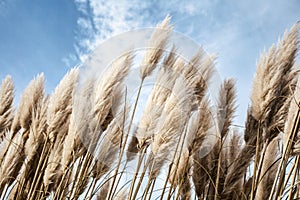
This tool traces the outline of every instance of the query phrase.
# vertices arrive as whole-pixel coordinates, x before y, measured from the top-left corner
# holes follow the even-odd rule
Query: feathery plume
[[[187,137],[189,153],[190,153],[192,161],[192,179],[194,184],[197,197],[200,198],[204,194],[204,190],[207,184],[209,177],[209,168],[208,155],[204,156],[200,153],[207,147],[203,143],[209,131],[212,127],[213,117],[209,106],[209,102],[207,99],[203,99],[197,111],[197,116],[193,122],[191,126],[194,129],[189,129],[189,133]],[[202,148],[202,144],[204,145]]]
[[[59,182],[62,174],[61,173],[59,170],[60,166],[60,162],[62,155],[63,144],[62,141],[56,141],[53,146],[48,157],[47,166],[45,170],[45,173],[43,178],[43,182],[48,191],[52,191],[53,190],[55,185]]]
[[[48,158],[47,165],[43,179],[43,181],[46,187],[51,190],[53,189],[53,184],[57,183],[58,179],[62,175],[56,172],[60,167],[60,161],[62,156],[63,146],[63,142],[68,132],[70,117],[72,110],[72,104],[74,93],[75,88],[78,80],[79,73],[78,68],[74,68],[69,72],[67,73],[56,88],[53,94],[49,100],[49,104],[47,112],[47,119],[48,129],[47,127],[48,136],[52,145],[50,151]]]
[[[28,193],[33,182],[34,177],[37,172],[37,168],[42,156],[42,150],[45,144],[46,139],[45,134],[46,136],[46,113],[48,106],[48,98],[46,97],[43,101],[36,105],[36,110],[33,110],[32,115],[32,120],[27,141],[26,141],[24,150],[26,158],[24,163],[24,167],[21,172],[20,176],[18,178],[18,183],[14,186],[16,190],[16,195],[20,195],[24,198],[28,197]]]
[[[189,173],[191,165],[190,160],[189,152],[187,151],[183,151],[179,157],[178,155],[174,163],[178,163],[178,165],[172,165],[171,171],[169,179],[170,182],[174,188],[177,186],[178,186],[178,192],[182,199],[190,199],[191,195],[191,190],[190,175]]]
[[[172,155],[174,150],[173,148],[183,130],[190,112],[192,103],[191,101],[192,97],[192,92],[187,87],[183,79],[177,79],[175,83],[174,87],[170,96],[166,102],[162,115],[157,126],[152,145],[152,151],[154,155],[154,160],[151,173],[151,177],[156,177],[159,173],[161,168],[166,161],[167,156]]]
[[[159,73],[156,83],[153,88],[149,97],[144,111],[139,122],[139,124],[136,133],[136,137],[138,138],[140,147],[144,146],[149,143],[149,139],[153,136],[155,127],[157,123],[157,121],[161,114],[166,101],[171,93],[172,87],[176,80],[176,75],[171,71],[163,72],[162,69]]]
[[[47,119],[49,139],[53,144],[57,139],[60,143],[62,139],[63,140],[66,135],[68,130],[69,120],[72,111],[72,107],[73,95],[78,79],[79,72],[78,68],[73,68],[66,74],[55,89],[54,93],[52,95],[49,100],[49,105],[47,113]]]
[[[257,134],[262,132],[262,136],[258,142],[259,147],[265,141],[271,142],[279,133],[283,128],[283,124],[278,124],[278,120],[283,121],[286,117],[286,115],[282,116],[283,113],[287,113],[281,108],[287,109],[286,102],[291,92],[289,88],[293,82],[296,74],[293,71],[298,42],[298,26],[295,25],[290,32],[285,34],[283,40],[278,43],[277,47],[273,46],[269,50],[268,54],[264,54],[257,65],[256,73],[253,82],[253,88],[251,98],[251,106],[249,109],[246,123],[246,127],[244,136],[246,141],[246,145],[241,151],[236,160],[229,169],[225,182],[225,186],[223,192],[223,198],[231,198],[235,191],[240,190],[240,182],[244,175],[247,168],[250,164],[252,159],[256,152]]]
[[[38,102],[37,109],[33,111],[32,116],[32,122],[30,127],[30,131],[28,139],[25,145],[25,153],[27,157],[28,161],[34,158],[36,154],[37,154],[44,143],[45,139],[47,125],[46,122],[46,114],[48,106],[48,102],[49,98],[45,98],[42,102]]]
[[[88,139],[86,139],[86,143],[84,140],[86,138],[92,138],[92,131],[90,128],[90,124],[93,118],[93,116],[90,111],[92,110],[92,104],[94,84],[94,79],[92,78],[86,80],[83,84],[79,86],[74,95],[71,117],[70,115],[70,121],[67,135],[64,141],[62,157],[61,162],[62,169],[64,172],[71,162],[76,160],[79,156],[80,149],[84,149],[83,145],[88,146]]]
[[[97,159],[95,166],[93,170],[93,175],[97,180],[101,178],[105,173],[107,173],[112,166],[117,156],[117,154],[120,149],[120,144],[122,140],[123,130],[122,128],[126,122],[122,119],[126,119],[128,109],[128,105],[123,108],[119,108],[122,109],[115,117],[106,130],[103,134],[104,136],[105,137],[98,142],[100,143],[98,149],[100,150],[95,154],[98,154],[94,157]],[[125,118],[124,117],[125,114]]]
[[[172,47],[169,53],[167,54],[169,55],[166,55],[163,61],[163,66],[161,67],[168,69],[172,69],[178,57],[176,54],[176,50],[175,46],[172,46]]]
[[[195,112],[194,117],[192,116],[190,120],[190,124],[187,137],[188,148],[190,153],[190,155],[192,155],[198,151],[199,150],[200,150],[202,144],[209,130],[212,126],[212,122],[213,118],[212,113],[209,106],[209,102],[207,99],[203,99],[197,111]]]
[[[10,170],[6,175],[13,174],[11,179],[15,179],[18,174],[23,164],[25,157],[24,147],[30,133],[30,128],[32,124],[32,120],[35,118],[34,113],[39,109],[38,107],[42,102],[44,98],[44,75],[40,74],[30,82],[26,88],[21,96],[20,102],[17,113],[14,118],[10,134],[9,135],[9,143],[5,146],[5,150],[2,156],[3,162],[7,162],[5,167],[10,168]],[[18,135],[18,139],[15,140],[14,138],[19,130],[21,135],[22,136]],[[15,162],[15,166],[8,166],[8,164],[13,164],[13,160]],[[13,159],[14,153],[16,155]],[[19,160],[14,160],[17,158]]]
[[[94,106],[94,114],[97,120],[98,127],[99,126],[101,126],[105,120],[111,109],[113,105],[113,96],[114,92],[117,88],[121,87],[122,83],[123,82],[125,77],[128,75],[130,67],[132,63],[133,58],[131,54],[127,54],[123,56],[122,56],[112,63],[111,67],[106,71],[104,73],[96,85],[95,91]]]
[[[233,79],[228,79],[226,80],[225,80],[221,87],[219,94],[219,98],[217,115],[218,121],[218,130],[222,139],[226,136],[232,123],[232,122],[236,108],[235,104],[236,98],[235,83]]]
[[[213,74],[214,70],[214,66],[215,56],[211,55],[206,55],[203,50],[204,49],[199,49],[199,50],[194,56],[189,63],[185,66],[183,71],[183,75],[189,86],[193,88],[195,93],[196,99],[196,107],[198,106],[204,96],[208,86],[208,84]]]
[[[269,85],[274,84],[274,77],[276,72],[274,68],[275,58],[276,49],[274,45],[270,48],[268,53],[264,52],[261,57],[258,64],[257,65],[256,72],[253,81],[253,88],[251,97],[252,113],[256,120],[260,119],[270,99],[266,99],[268,90],[272,90],[273,88]]]
[[[0,142],[3,138],[5,133],[5,129],[6,130],[10,129],[12,123],[13,115],[13,110],[12,106],[14,95],[14,85],[12,80],[10,76],[6,76],[6,77],[2,82],[1,86],[0,87]]]
[[[192,158],[193,158],[192,178],[195,188],[196,196],[199,198],[203,197],[205,193],[205,189],[208,183],[209,179],[209,168],[208,155],[201,157],[200,156],[199,149],[198,151],[194,153]]]
[[[227,137],[224,146],[225,151],[226,149],[226,156],[227,166],[229,167],[235,161],[237,157],[240,152],[242,146],[241,141],[241,135],[238,131],[237,129],[233,129],[233,130],[229,137]]]
[[[140,68],[140,76],[142,80],[143,80],[152,73],[160,59],[166,46],[170,33],[172,30],[172,26],[169,25],[171,17],[167,16],[163,21],[161,24],[157,25],[157,26],[152,35],[149,41],[149,46],[142,61]]]
[[[228,169],[227,175],[224,184],[223,190],[221,194],[221,198],[224,199],[231,199],[238,195],[240,190],[242,190],[241,185],[241,181],[244,176],[245,176],[247,168],[248,168],[251,162],[256,150],[256,137],[252,137],[249,141],[241,151],[236,158],[235,162],[231,164],[231,165]]]
[[[215,130],[219,136],[217,143],[210,154],[211,162],[209,163],[211,168],[210,173],[214,187],[209,187],[209,196],[213,197],[217,197],[222,191],[225,179],[227,172],[227,167],[226,163],[227,159],[226,156],[226,152],[223,147],[227,135],[230,127],[232,123],[234,113],[236,108],[235,105],[235,83],[233,79],[226,79],[220,87],[217,111],[217,125]]]
[[[156,82],[151,92],[146,105],[143,113],[139,122],[139,125],[135,135],[137,137],[140,147],[147,146],[148,143],[149,145],[150,139],[154,135],[154,130],[157,124],[158,120],[161,115],[164,105],[166,101],[169,97],[171,93],[176,80],[179,76],[180,72],[184,65],[184,61],[179,57],[177,57],[173,65],[174,66],[170,66],[161,68],[157,76]],[[175,54],[171,52],[170,54]]]
[[[286,112],[280,110],[283,106],[291,93],[290,88],[290,84],[294,82],[295,76],[296,75],[293,71],[298,42],[298,27],[299,26],[295,25],[290,32],[286,32],[282,40],[278,42],[277,47],[273,46],[269,50],[268,54],[264,53],[258,64],[255,76],[253,82],[253,89],[251,97],[252,109],[252,113],[254,118],[262,122],[266,123],[266,126],[270,126],[275,123],[276,119],[282,118],[281,114]],[[279,128],[283,128],[282,125],[277,125],[277,129]],[[271,136],[276,138],[276,133]]]
[[[23,137],[25,142],[28,136],[27,131],[29,130],[32,118],[32,112],[37,109],[36,106],[42,101],[43,101],[45,91],[44,90],[44,75],[40,74],[31,81],[22,94],[17,112],[14,118],[12,126],[12,129],[13,135],[23,127],[25,135]]]

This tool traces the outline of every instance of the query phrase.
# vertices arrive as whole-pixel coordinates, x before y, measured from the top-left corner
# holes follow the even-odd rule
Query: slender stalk
[[[216,180],[215,191],[214,200],[217,200],[219,195],[219,191],[218,193],[219,187],[220,171],[221,167],[222,151],[223,142],[222,137],[220,142],[219,149],[218,162],[217,171],[217,175]]]
[[[78,176],[80,171],[81,165],[83,163],[86,156],[81,156],[79,160],[79,163],[76,169],[74,177],[74,182],[73,180],[71,188],[70,192],[70,195],[66,198],[69,200],[71,198],[73,190],[74,190],[76,182],[76,180]]]
[[[4,200],[7,194],[9,186],[7,185],[6,185],[1,199]]]
[[[153,193],[156,180],[156,178],[155,178],[152,183],[152,186],[150,191],[150,195],[148,199],[151,200],[152,195]],[[146,198],[147,194],[146,193],[145,200],[146,200]]]
[[[278,168],[274,183],[271,191],[269,200],[271,200],[275,192],[275,200],[280,194],[279,195],[281,188],[284,181],[284,175],[290,150],[292,146],[292,143],[296,134],[297,128],[299,126],[300,116],[300,110],[298,109],[294,122],[293,126],[288,138],[287,145],[284,149],[284,151],[282,157],[280,161],[279,168]],[[276,183],[277,185],[277,190],[276,189]],[[278,180],[278,184],[277,184],[277,180]]]
[[[136,179],[137,179],[138,175],[142,162],[142,161],[144,157],[145,149],[147,148],[144,148],[140,153],[137,165],[135,171],[133,179],[131,184],[130,189],[128,196],[128,199],[130,200],[132,195]]]
[[[288,200],[292,200],[293,188],[295,187],[293,187],[295,184],[297,171],[299,164],[299,156],[296,157],[295,166],[294,173],[292,179],[291,185],[288,197]]]
[[[89,188],[87,192],[86,195],[87,194],[89,193],[89,189],[91,189],[91,193],[89,198],[87,198],[87,195],[86,196],[84,199],[86,199],[91,200],[93,196],[93,192],[96,186],[97,181],[95,180],[97,179],[93,179],[92,184],[91,183],[92,187]]]
[[[167,181],[170,175],[173,164],[174,161],[172,161],[169,166],[168,171],[167,177],[164,183],[163,189],[161,195],[160,200],[162,200],[164,195],[165,191],[168,181]]]
[[[118,161],[115,172],[114,177],[112,183],[112,185],[109,192],[108,198],[109,200],[112,196],[112,191],[114,190],[114,186],[116,179],[121,163],[123,155],[126,145],[131,128],[135,114],[137,106],[141,91],[143,85],[144,79],[142,79],[139,87],[136,99],[134,105],[133,109],[133,113],[132,113],[131,117],[127,134],[126,133],[124,143],[120,152],[119,158]],[[116,185],[115,187],[117,187]]]
[[[117,180],[116,186],[118,186],[119,185],[123,174],[126,168],[127,164],[127,159],[124,164],[124,166],[121,172],[117,172],[120,173],[116,175],[119,175],[118,182]],[[112,197],[116,194],[117,190],[117,187],[115,187],[112,193]]]
[[[146,199],[149,189],[151,188],[153,183],[152,179],[149,179],[145,189],[144,191],[141,199]]]
[[[137,186],[135,189],[135,191],[133,195],[132,199],[136,199],[139,189],[143,181],[144,176],[146,172],[146,170],[148,166],[149,165],[151,160],[151,156],[149,156],[146,162],[142,173]]]
[[[44,170],[46,166],[48,155],[50,154],[50,150],[52,147],[52,145],[51,144],[49,149],[47,147],[47,143],[49,140],[47,134],[46,140],[44,144],[39,162],[37,167],[36,172],[34,176],[33,181],[30,188],[28,195],[29,200],[35,199],[34,196],[34,191],[35,193],[37,186],[38,188],[38,184],[41,179],[43,174],[44,174]]]
[[[124,111],[123,120],[122,127],[122,131],[120,145],[120,149],[122,149],[123,145],[123,138],[125,131],[124,132],[125,128],[125,120],[126,116],[125,115],[126,111],[125,110],[126,110],[127,98],[127,87],[125,90],[125,97]],[[118,186],[120,182],[124,171],[125,171],[127,164],[128,161],[127,158],[124,164],[123,170],[120,173],[117,183],[116,182],[117,186]],[[116,186],[112,193],[112,195],[113,197],[116,192],[117,188]],[[115,173],[114,176],[114,180],[115,178],[118,174]],[[121,151],[120,154],[121,156]],[[112,186],[111,187],[112,189]]]
[[[253,200],[255,198],[255,194],[254,193],[256,185],[257,167],[259,166],[257,166],[259,159],[259,155],[258,157],[260,149],[259,147],[260,147],[261,134],[260,131],[260,124],[261,124],[259,121],[258,125],[259,123],[257,131],[256,148],[255,158],[254,167],[252,182],[250,198],[250,200]]]
[[[172,160],[167,176],[165,182],[164,188],[162,192],[160,200],[162,200],[164,195],[165,189],[165,187],[169,178],[171,174],[171,172],[175,158],[176,158],[176,154],[179,147],[179,141],[176,145],[175,153]],[[173,180],[176,178],[176,174],[178,169],[179,161],[180,157],[179,157],[175,165],[175,168],[174,173],[172,177],[172,181]],[[187,125],[184,130],[184,134],[181,134],[179,138],[179,140],[180,142],[181,141],[181,137],[185,138],[187,133]],[[171,183],[171,185],[168,193],[168,195],[167,199],[170,199],[173,187]],[[184,141],[183,139],[182,142],[180,146],[179,156],[180,155],[181,155],[183,149]]]
[[[284,184],[283,185],[283,186],[285,189],[288,185],[290,178],[292,175],[295,169],[295,167],[296,163],[294,163],[289,171],[288,175],[286,176],[286,180]]]

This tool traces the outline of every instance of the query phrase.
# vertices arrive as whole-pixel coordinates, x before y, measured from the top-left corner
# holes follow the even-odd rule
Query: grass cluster
[[[126,53],[114,61],[101,77],[91,78],[80,81],[80,69],[76,68],[69,71],[60,82],[51,95],[45,93],[43,74],[36,76],[28,85],[22,94],[17,108],[14,107],[14,85],[10,75],[4,79],[0,88],[0,198],[17,200],[26,199],[32,200],[41,199],[205,199],[293,199],[300,198],[300,159],[300,135],[299,131],[300,119],[300,78],[296,64],[299,36],[298,23],[285,33],[282,39],[262,55],[257,65],[252,87],[251,99],[243,132],[233,126],[236,108],[236,97],[235,80],[225,79],[220,87],[217,108],[213,107],[208,94],[208,86],[214,74],[214,56],[206,54],[202,49],[187,62],[176,51],[176,46],[169,52],[164,51],[169,44],[168,38],[172,30],[168,16],[155,30],[149,41],[152,48],[147,49],[140,65],[140,84],[135,100],[131,105],[128,100],[125,82],[135,57],[132,52]],[[145,80],[155,72],[156,83],[148,97],[143,113],[141,112],[137,127],[133,122]]]

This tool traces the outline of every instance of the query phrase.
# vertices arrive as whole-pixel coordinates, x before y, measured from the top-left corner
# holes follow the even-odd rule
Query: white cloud
[[[78,38],[78,53],[80,58],[83,59],[87,57],[84,54],[91,52],[97,46],[102,42],[112,36],[134,29],[141,27],[143,21],[141,17],[137,14],[137,10],[139,5],[137,1],[121,1],[117,3],[114,1],[102,1],[92,0],[88,1],[84,0],[76,0],[75,2],[78,8],[78,10],[84,14],[84,17],[78,18],[78,24],[80,32]]]
[[[241,115],[246,112],[247,106],[253,74],[255,70],[255,64],[260,52],[269,47],[272,43],[277,42],[277,38],[288,28],[300,18],[300,15],[298,10],[299,4],[297,0],[286,1],[274,0],[259,1],[261,0],[243,1],[227,0],[226,2],[222,0],[197,0],[181,1],[177,0],[159,1],[152,1],[124,0],[116,1],[112,0],[108,1],[100,0],[75,0],[78,10],[82,13],[83,17],[78,20],[77,52],[82,61],[87,57],[86,54],[90,52],[103,41],[113,36],[124,32],[130,30],[147,27],[152,27],[163,19],[169,13],[172,17],[172,22],[175,26],[175,30],[189,36],[201,44],[211,53],[218,53],[219,57],[217,66],[222,76],[232,76],[238,78],[238,92],[242,94],[238,113]],[[243,115],[240,121],[243,121]]]
[[[174,24],[178,21],[192,17],[200,13],[205,14],[207,7],[212,7],[215,1],[211,1],[205,0],[200,3],[196,0],[185,2],[174,0],[153,2],[151,1],[125,0],[118,1],[88,0],[75,0],[78,10],[84,15],[77,20],[78,24],[77,49],[78,56],[82,59],[86,58],[86,53],[89,53],[95,49],[95,47],[105,40],[111,37],[126,31],[147,27],[152,27],[162,20],[168,13],[175,17]],[[180,31],[184,33],[192,33],[194,29],[194,24],[191,20],[190,24],[185,24]]]
[[[62,61],[65,65],[66,66],[69,68],[73,67],[75,62],[77,61],[77,59],[75,55],[74,54],[70,54],[66,57],[62,58]]]

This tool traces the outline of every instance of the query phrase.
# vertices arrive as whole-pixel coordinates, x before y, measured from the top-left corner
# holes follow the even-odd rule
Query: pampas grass
[[[72,102],[74,89],[76,85],[78,76],[78,69],[74,68],[65,76],[56,88],[53,94],[49,100],[49,105],[47,115],[47,121],[48,127],[47,134],[51,143],[49,151],[48,162],[45,172],[44,181],[45,186],[48,187],[56,181],[58,181],[57,176],[61,176],[57,172],[62,155],[63,147],[62,145],[68,131],[68,126],[72,109]]]
[[[168,38],[170,33],[173,27],[169,25],[171,18],[170,16],[167,16],[163,21],[161,24],[158,24],[149,41],[149,46],[142,61],[140,69],[140,76],[143,81],[147,76],[149,76],[150,75],[157,65],[167,44]]]
[[[5,134],[5,131],[9,130],[11,126],[12,122],[13,114],[13,110],[12,106],[14,95],[14,85],[12,80],[10,76],[7,76],[3,81],[0,88],[0,140],[2,140]]]
[[[206,54],[202,48],[189,60],[182,58],[178,52],[177,47],[173,46],[169,51],[164,51],[170,43],[169,39],[172,29],[169,16],[157,26],[149,41],[149,46],[140,64],[140,84],[134,103],[128,100],[126,80],[135,61],[131,51],[114,60],[100,77],[84,77],[80,68],[71,69],[62,79],[51,95],[46,94],[44,87],[44,75],[40,74],[29,83],[21,96],[18,106],[14,108],[14,83],[9,75],[1,83],[0,93],[0,199],[34,200],[47,199],[144,199],[229,199],[295,199],[300,197],[299,176],[299,124],[300,120],[299,95],[300,81],[296,62],[299,39],[298,23],[285,33],[282,39],[267,52],[263,53],[256,67],[245,126],[241,128],[234,127],[234,116],[236,116],[236,92],[234,79],[225,79],[220,87],[217,105],[213,105],[214,99],[210,99],[208,88],[215,72],[214,66],[215,56]],[[156,81],[147,99],[139,99],[146,78],[151,75],[156,76]],[[137,103],[146,103],[144,110],[137,114]],[[134,125],[134,116],[138,116],[138,123]]]

